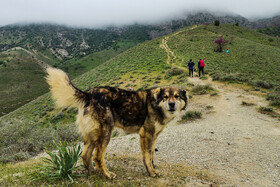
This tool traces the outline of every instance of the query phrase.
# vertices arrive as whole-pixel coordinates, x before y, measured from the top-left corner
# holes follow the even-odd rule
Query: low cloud
[[[34,22],[39,23],[43,22],[70,25],[71,26],[94,27],[99,27],[107,25],[122,25],[136,23],[152,23],[181,15],[182,13],[195,12],[201,10],[208,10],[214,12],[226,12],[238,14],[247,18],[261,18],[274,16],[280,13],[280,0],[253,0],[235,0],[233,1],[217,0],[208,1],[210,0],[172,0],[174,1],[166,0],[12,0],[6,1],[2,0],[0,8],[0,26],[16,23],[29,23]]]

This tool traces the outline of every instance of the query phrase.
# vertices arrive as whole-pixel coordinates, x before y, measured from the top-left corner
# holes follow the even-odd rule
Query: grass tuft
[[[192,121],[193,120],[202,118],[202,113],[198,111],[187,111],[182,117],[180,122]]]
[[[252,106],[256,104],[246,101],[242,101],[241,105],[246,106]]]
[[[207,84],[209,85],[198,85],[194,87],[191,91],[193,94],[197,95],[201,95],[211,93],[209,92],[214,91],[214,89],[211,85]]]

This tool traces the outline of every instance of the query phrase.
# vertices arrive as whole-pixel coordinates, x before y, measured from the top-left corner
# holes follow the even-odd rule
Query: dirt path
[[[246,91],[240,87],[230,84],[214,82],[209,78],[208,80],[202,80],[197,77],[189,78],[189,82],[196,85],[211,84],[214,88],[218,90],[218,96],[205,95],[193,98],[187,110],[195,110],[202,111],[203,115],[202,119],[182,124],[178,124],[174,119],[168,126],[159,137],[157,145],[156,159],[157,165],[162,162],[176,163],[193,166],[206,170],[222,178],[226,186],[280,186],[280,123],[278,119],[259,113],[256,108],[258,106],[266,106],[267,104],[264,98],[259,96],[255,92]],[[134,154],[141,155],[139,145],[139,139],[138,135],[128,135],[112,139],[107,152],[119,155]],[[176,57],[167,45],[168,37],[164,37],[161,45],[166,51],[168,56],[167,63],[171,61],[171,56]],[[242,101],[249,101],[257,105],[254,106],[245,106],[241,105]],[[210,105],[213,109],[207,109]]]
[[[162,43],[160,44],[160,48],[164,49],[166,51],[167,55],[167,59],[166,63],[169,64],[171,64],[169,63],[177,58],[173,51],[171,51],[168,45],[168,42],[169,36],[167,36],[162,39]],[[173,34],[171,35],[174,36],[182,32],[183,31],[180,31],[176,32]],[[191,30],[197,27],[196,25],[192,27],[189,29]]]

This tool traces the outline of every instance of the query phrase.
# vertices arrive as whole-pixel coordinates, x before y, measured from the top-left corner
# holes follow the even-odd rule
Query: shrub
[[[202,80],[207,80],[209,78],[207,76],[203,76],[199,78]]]
[[[25,155],[24,158],[28,158],[29,155],[33,155],[41,151],[46,147],[51,145],[52,140],[58,140],[58,137],[54,129],[50,128],[46,128],[38,127],[36,123],[30,122],[28,123],[17,120],[3,125],[0,130],[0,160],[3,162],[18,161],[17,156],[20,152]]]
[[[250,82],[252,85],[259,87],[266,88],[264,89],[269,89],[273,88],[273,84],[270,83],[264,80],[254,80]]]
[[[207,104],[206,109],[213,109],[213,106],[212,105],[208,105]]]
[[[220,25],[220,21],[219,20],[215,20],[214,23],[215,26],[219,26]]]
[[[79,136],[77,132],[76,133],[76,128],[74,124],[70,126],[70,124],[65,127],[59,127],[55,129],[52,127],[40,127],[37,123],[31,122],[27,122],[16,120],[8,123],[0,124],[0,162],[4,163],[22,160],[27,159],[30,155],[34,155],[38,153],[46,148],[50,148],[53,146],[53,142],[63,141],[65,140],[74,141],[78,140]]]
[[[241,105],[246,106],[252,106],[256,104],[250,102],[244,101],[242,101]]]
[[[272,113],[273,112],[273,108],[269,107],[265,107],[261,106],[260,108],[259,106],[259,112],[262,113],[267,114],[268,113]]]
[[[270,101],[270,105],[273,106],[280,107],[280,92],[278,91],[274,91],[270,93],[269,93],[266,98],[266,99]]]
[[[211,96],[215,96],[219,94],[216,92],[214,92],[209,95]]]
[[[199,119],[202,117],[202,113],[198,111],[187,111],[182,117],[181,122],[188,121],[192,120]]]
[[[167,79],[173,76],[180,75],[184,73],[184,70],[174,67],[170,69],[166,72],[166,74],[165,78]]]
[[[214,90],[214,88],[210,85],[198,85],[194,87],[191,91],[193,93],[197,95],[200,95],[209,93],[209,92]]]

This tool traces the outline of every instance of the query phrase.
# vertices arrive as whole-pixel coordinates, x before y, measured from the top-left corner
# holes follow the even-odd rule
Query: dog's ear
[[[160,102],[163,98],[164,93],[164,89],[162,88],[157,88],[153,90],[152,94],[153,98],[156,102],[157,104],[160,103]]]
[[[184,110],[186,107],[188,103],[189,97],[188,99],[188,95],[186,91],[187,90],[184,90],[180,89],[179,92],[180,97],[185,103],[185,105],[182,110]]]

